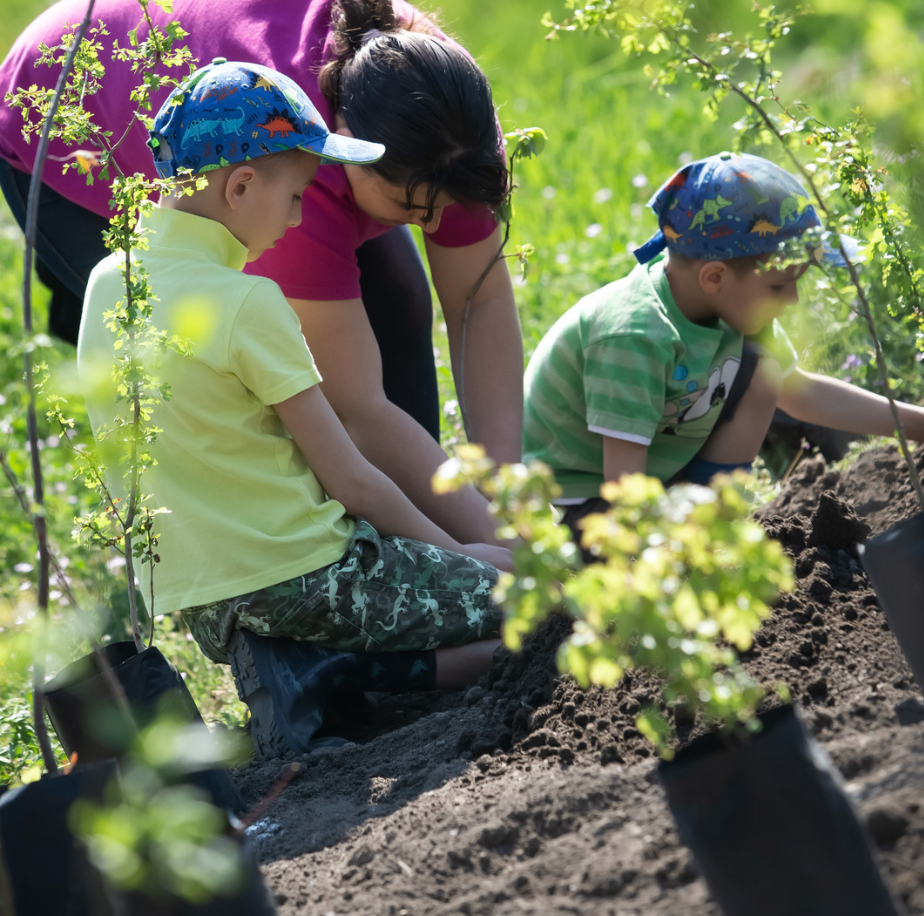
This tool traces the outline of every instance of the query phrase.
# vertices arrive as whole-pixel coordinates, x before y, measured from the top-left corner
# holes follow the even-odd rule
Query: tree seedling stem
[[[95,0],[89,0],[85,16],[78,29],[59,77],[51,104],[43,125],[27,199],[23,277],[23,323],[25,336],[30,339],[33,333],[31,280],[38,221],[38,207],[42,175],[48,152],[52,124],[79,46],[89,27]],[[47,624],[49,589],[49,557],[44,499],[44,490],[36,418],[36,397],[32,346],[26,346],[24,353],[24,369],[28,401],[27,406],[27,432],[31,455],[34,509],[30,513],[37,540],[39,559],[37,590],[37,602],[40,616]],[[43,689],[46,667],[44,650],[38,650],[33,660],[33,717],[35,732],[45,766],[49,773],[57,773],[57,768],[44,717]]]

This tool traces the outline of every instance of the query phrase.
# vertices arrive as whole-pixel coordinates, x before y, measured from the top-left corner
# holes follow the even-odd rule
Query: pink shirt
[[[330,12],[333,0],[242,0],[220,5],[211,0],[175,0],[173,15],[168,17],[156,3],[149,6],[151,17],[159,26],[174,18],[190,33],[186,43],[201,66],[216,57],[261,63],[292,77],[303,87],[328,125],[333,126],[333,110],[316,85],[319,68],[333,57]],[[389,230],[358,209],[341,165],[322,165],[303,199],[304,219],[247,271],[275,279],[287,297],[325,301],[360,298],[359,273],[355,253],[360,244]],[[58,44],[68,22],[77,27],[86,12],[86,0],[62,0],[41,14],[18,38],[0,69],[0,99],[9,91],[34,84],[54,88],[58,68],[34,67],[39,43]],[[139,82],[126,65],[103,56],[106,67],[102,90],[85,102],[98,125],[118,136],[125,130],[129,92]],[[59,163],[74,151],[54,141],[43,174],[45,183],[66,198],[100,215],[109,216],[109,191],[105,182],[87,186],[85,177],[72,169],[62,176]],[[455,248],[484,240],[497,226],[487,207],[470,210],[457,203],[445,210],[439,228],[429,238],[438,245]],[[0,156],[16,168],[31,173],[38,139],[28,144],[22,139],[22,113],[4,103],[0,107]],[[109,33],[107,44],[114,39],[125,45],[127,33],[138,26],[141,16],[136,0],[96,0],[92,21],[103,21]],[[156,178],[145,129],[136,124],[115,157],[125,173],[141,172]],[[409,18],[415,10],[403,0],[393,0],[396,14]],[[166,89],[152,99],[155,111],[167,94]]]

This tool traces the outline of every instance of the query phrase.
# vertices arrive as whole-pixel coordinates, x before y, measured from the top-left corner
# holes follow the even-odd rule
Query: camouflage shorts
[[[323,568],[245,595],[183,610],[181,615],[201,649],[213,662],[227,662],[226,646],[235,628],[244,628],[265,636],[293,638],[348,651],[410,651],[462,645],[499,635],[503,615],[491,596],[498,572],[491,564],[414,540],[397,537],[382,537],[366,522],[359,519],[342,560]]]

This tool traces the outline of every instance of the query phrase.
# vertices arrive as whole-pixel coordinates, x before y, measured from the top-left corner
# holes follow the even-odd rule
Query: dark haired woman
[[[447,325],[454,377],[464,376],[465,421],[470,435],[500,461],[519,460],[522,406],[522,343],[510,280],[503,260],[493,266],[467,308],[468,295],[500,246],[501,232],[491,212],[506,195],[508,176],[489,84],[470,56],[428,18],[401,0],[237,0],[229,5],[202,0],[175,0],[173,15],[189,33],[188,46],[201,63],[218,56],[267,64],[300,82],[333,130],[386,144],[386,156],[372,168],[323,165],[304,199],[305,219],[250,269],[277,280],[295,310],[322,374],[324,391],[363,454],[395,480],[422,510],[461,542],[493,540],[485,501],[472,489],[445,496],[433,495],[429,480],[444,455],[438,444],[439,418],[432,339],[432,310],[427,276],[407,225],[421,227],[430,271]],[[86,276],[105,254],[100,234],[108,224],[108,190],[101,181],[87,187],[85,177],[53,160],[45,166],[37,250],[39,275],[52,289],[51,330],[75,342]],[[87,0],[62,0],[37,18],[18,39],[0,69],[0,94],[37,82],[53,87],[58,72],[34,67],[39,43],[58,44],[66,24],[82,20]],[[0,187],[21,224],[36,145],[22,142],[20,111],[0,106]],[[130,90],[138,81],[125,65],[108,59],[103,90],[86,101],[100,126],[122,135]],[[93,14],[117,40],[139,25],[138,0],[97,0]],[[116,157],[124,172],[153,171],[144,128],[136,123]],[[241,116],[216,100],[214,136],[221,143],[221,119]],[[75,152],[54,143],[50,153],[60,161]],[[151,16],[161,25],[168,17],[152,3]]]

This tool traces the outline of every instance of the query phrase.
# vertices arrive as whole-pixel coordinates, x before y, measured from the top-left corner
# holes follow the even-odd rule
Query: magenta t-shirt
[[[329,14],[334,0],[237,0],[223,5],[210,0],[175,0],[171,17],[152,2],[148,12],[159,26],[175,18],[190,33],[186,43],[201,66],[217,57],[263,64],[291,77],[302,86],[330,128],[333,124],[333,110],[316,85],[320,67],[334,56]],[[341,165],[322,165],[303,199],[304,216],[300,226],[289,230],[281,241],[246,270],[275,279],[287,297],[320,301],[360,298],[356,249],[364,242],[389,230],[357,208]],[[40,44],[57,45],[68,23],[77,26],[85,14],[86,0],[62,0],[41,14],[18,38],[0,69],[0,99],[9,91],[34,84],[54,88],[59,69],[34,66]],[[85,101],[97,124],[119,136],[126,129],[129,93],[139,82],[127,65],[103,56],[106,67],[102,90]],[[55,140],[43,173],[43,182],[68,199],[102,216],[110,216],[108,186],[100,181],[88,187],[84,176],[73,169],[62,175],[60,163],[74,152]],[[450,248],[485,240],[495,228],[495,220],[486,207],[469,208],[457,203],[445,209],[438,230],[428,237],[436,244]],[[32,172],[37,139],[28,144],[22,139],[22,112],[4,103],[0,107],[0,157],[24,172]],[[141,24],[141,14],[136,0],[96,0],[92,22],[103,21],[108,31],[107,46],[115,39],[124,46],[127,33]],[[115,158],[125,173],[141,172],[156,178],[146,130],[136,123]],[[398,17],[411,18],[415,10],[403,0],[392,0]],[[169,93],[166,89],[152,99],[155,111]]]

